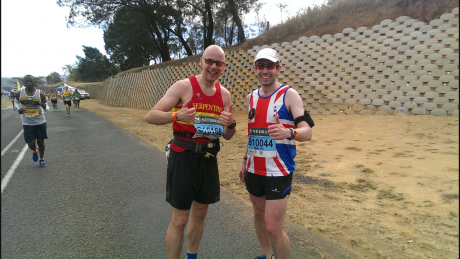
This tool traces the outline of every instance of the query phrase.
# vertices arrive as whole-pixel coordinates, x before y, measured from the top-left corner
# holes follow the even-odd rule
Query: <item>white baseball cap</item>
[[[273,49],[269,48],[262,48],[257,54],[254,60],[254,62],[255,62],[260,59],[265,59],[269,60],[273,62],[280,62],[280,58],[278,53]]]

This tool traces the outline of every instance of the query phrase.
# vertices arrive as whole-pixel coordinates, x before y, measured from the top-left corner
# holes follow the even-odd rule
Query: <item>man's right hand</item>
[[[181,109],[176,115],[177,120],[185,122],[193,122],[195,118],[196,113],[196,109],[192,107],[193,108],[190,108],[188,107],[192,99],[190,99],[183,104]]]
[[[239,177],[241,182],[245,182],[245,177],[246,167],[246,163],[244,163],[241,168],[239,172]]]

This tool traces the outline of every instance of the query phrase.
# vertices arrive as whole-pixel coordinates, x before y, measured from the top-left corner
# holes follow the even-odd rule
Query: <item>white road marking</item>
[[[18,135],[1,151],[1,155],[2,157],[14,143],[23,133],[23,128]]]
[[[26,144],[21,152],[18,156],[9,170],[2,180],[1,183],[1,194],[2,194],[9,181],[13,175],[19,164],[23,158],[27,150],[29,149],[27,144]]]

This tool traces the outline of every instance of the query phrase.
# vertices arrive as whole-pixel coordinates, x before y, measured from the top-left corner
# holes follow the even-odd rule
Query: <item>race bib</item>
[[[70,101],[70,97],[69,96],[65,96],[64,99],[66,101]]]
[[[39,114],[38,106],[25,106],[23,111],[23,115],[27,117],[29,117],[38,116]]]
[[[214,117],[206,116],[196,116],[194,122],[194,127],[196,128],[196,132],[193,138],[205,137],[211,139],[211,140],[219,138],[223,135],[223,128],[219,121],[219,119]]]
[[[249,137],[248,142],[248,154],[252,156],[261,157],[276,157],[276,141],[271,139],[268,133],[268,128],[251,128]]]

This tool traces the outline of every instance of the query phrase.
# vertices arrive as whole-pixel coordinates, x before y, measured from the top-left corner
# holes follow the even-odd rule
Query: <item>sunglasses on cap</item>
[[[265,64],[261,63],[257,63],[256,65],[255,63],[255,67],[259,70],[264,70],[262,69],[267,68],[269,70],[276,69],[274,68],[278,67],[278,64],[276,63],[271,63]]]
[[[225,62],[211,59],[209,58],[203,58],[204,62],[207,64],[212,66],[215,63],[217,67],[221,67],[225,64],[226,64]]]

